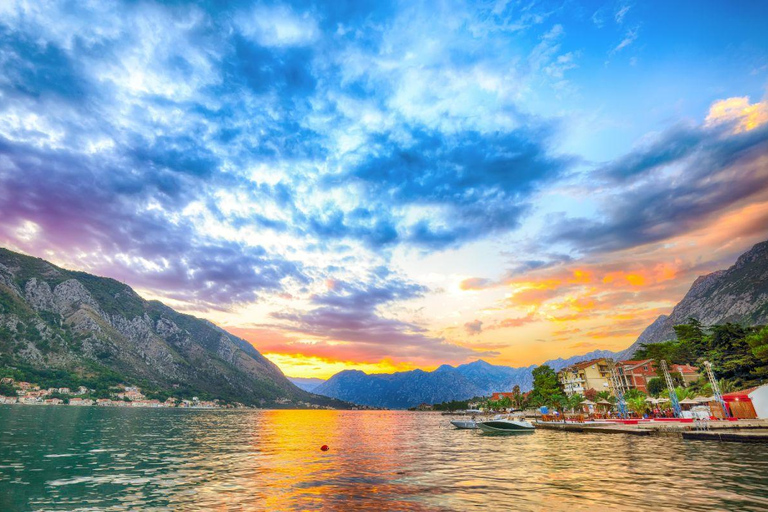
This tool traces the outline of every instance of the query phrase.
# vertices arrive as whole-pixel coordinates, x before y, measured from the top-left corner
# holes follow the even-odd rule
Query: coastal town
[[[16,404],[40,406],[57,406],[61,405],[133,408],[173,408],[196,409],[244,409],[253,407],[237,402],[230,403],[220,400],[204,400],[194,396],[190,399],[172,397],[162,400],[147,397],[139,387],[121,384],[110,390],[110,397],[96,397],[96,390],[81,386],[76,389],[65,387],[51,387],[44,389],[39,385],[23,381],[17,381],[10,377],[0,378],[0,404]],[[286,398],[277,398],[272,405],[264,402],[259,405],[265,406],[269,405],[282,408],[293,407],[308,409],[332,409],[331,407],[300,401],[294,402]]]
[[[596,358],[569,365],[556,372],[545,365],[534,371],[534,388],[523,393],[517,385],[512,391],[495,392],[488,397],[438,404],[423,403],[412,409],[423,411],[437,410],[450,411],[463,409],[480,413],[509,412],[520,411],[529,417],[534,417],[544,421],[581,423],[599,420],[613,420],[633,425],[654,420],[673,420],[682,422],[724,420],[768,420],[768,385],[760,385],[737,389],[719,389],[724,386],[732,388],[727,382],[717,382],[706,370],[708,363],[702,363],[703,371],[692,364],[662,364],[651,358],[614,361],[606,358]]]

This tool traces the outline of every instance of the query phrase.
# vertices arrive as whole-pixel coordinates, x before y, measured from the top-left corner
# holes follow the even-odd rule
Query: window
[[[644,371],[648,371],[648,367],[646,364],[643,368]]]

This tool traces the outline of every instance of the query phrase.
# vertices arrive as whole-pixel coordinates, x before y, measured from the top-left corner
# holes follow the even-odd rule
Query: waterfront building
[[[585,391],[589,389],[593,389],[599,392],[601,391],[610,390],[610,370],[608,362],[605,358],[599,358],[578,363],[562,369],[558,373],[558,380],[562,385],[567,396],[572,396],[576,394],[583,396]]]
[[[616,370],[626,389],[636,389],[648,395],[648,382],[654,378],[661,378],[657,372],[655,361],[652,359],[645,359],[643,360],[629,360],[619,361],[616,365]],[[694,366],[683,364],[672,364],[670,367],[670,373],[679,373],[682,377],[684,385],[687,386],[698,380],[700,376],[698,371]]]

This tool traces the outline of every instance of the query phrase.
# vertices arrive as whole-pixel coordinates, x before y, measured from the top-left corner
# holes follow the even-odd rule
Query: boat
[[[458,429],[477,429],[476,422],[473,420],[452,420],[449,422]]]
[[[523,419],[510,419],[509,417],[497,416],[489,420],[476,422],[476,427],[487,433],[509,433],[532,432],[535,430],[535,426],[531,423]]]

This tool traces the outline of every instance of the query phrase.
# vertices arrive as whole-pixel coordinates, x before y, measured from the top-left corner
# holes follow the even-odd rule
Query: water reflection
[[[444,417],[435,414],[395,412],[130,410],[91,408],[0,406],[0,510],[344,510],[647,510],[670,509],[705,510],[765,510],[768,506],[768,447],[761,445],[722,444],[678,440],[672,437],[634,437],[540,431],[526,436],[491,436],[453,429]],[[319,450],[327,443],[329,452]]]

